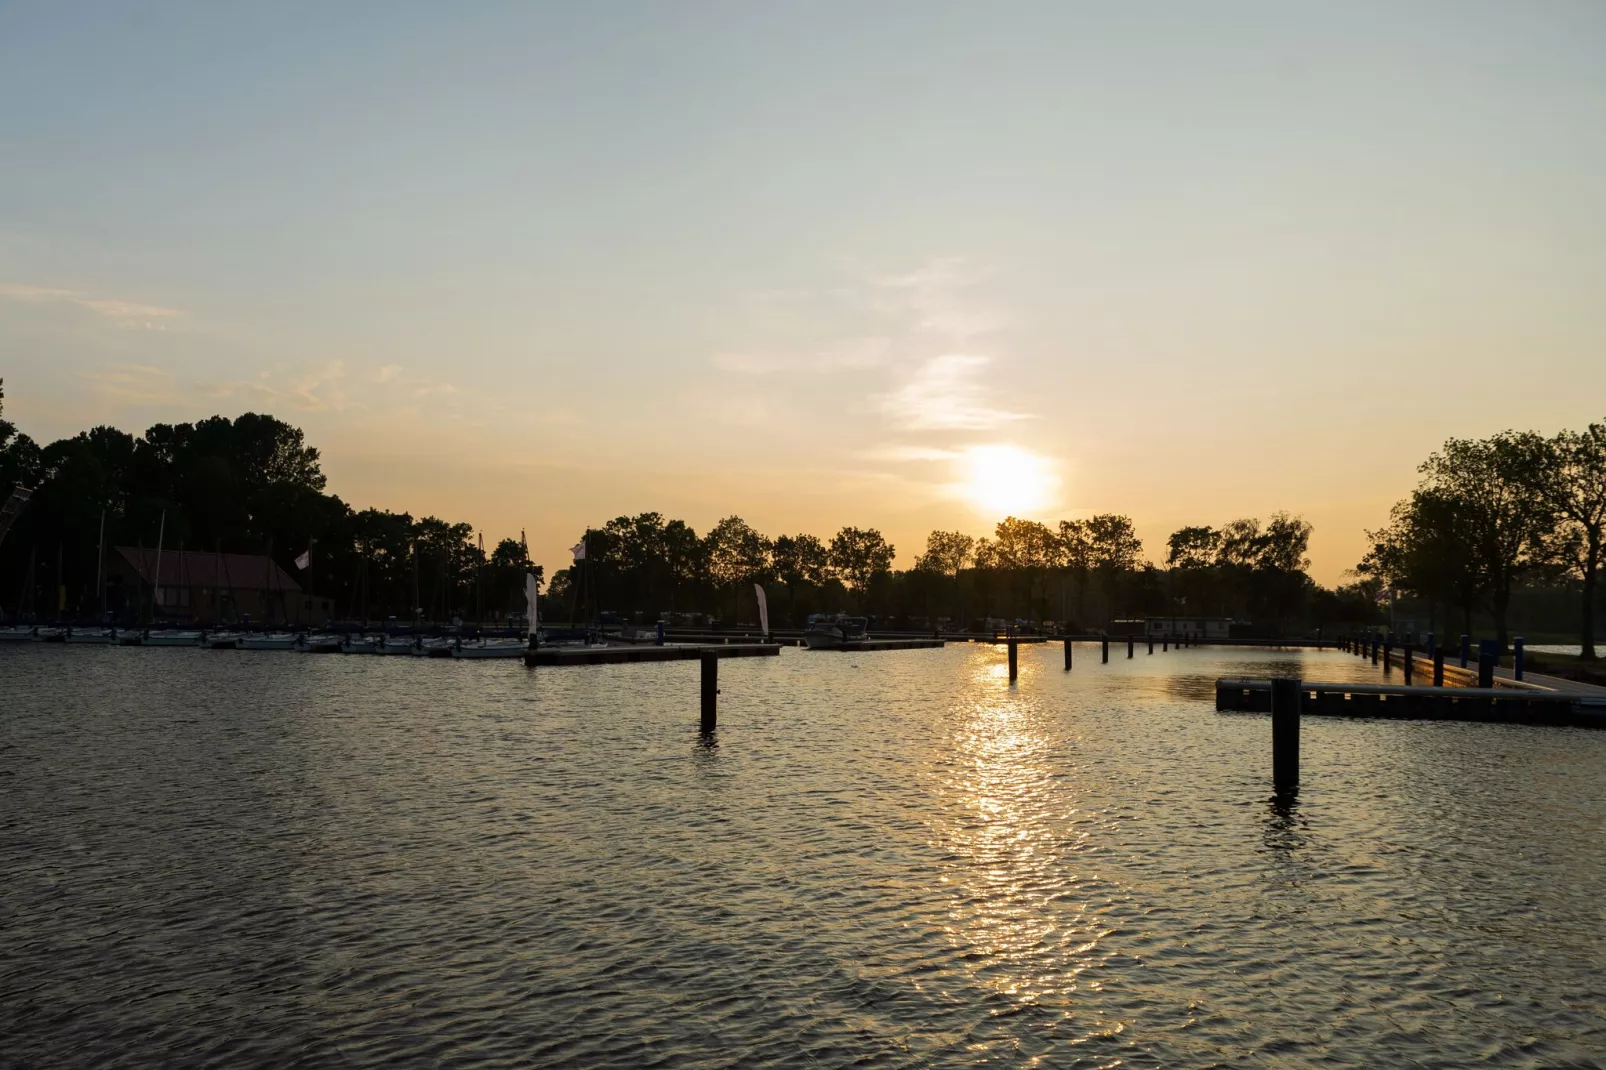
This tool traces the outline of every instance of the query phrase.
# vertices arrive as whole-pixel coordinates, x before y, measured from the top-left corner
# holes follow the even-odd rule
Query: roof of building
[[[164,550],[161,554],[161,585],[167,587],[214,587],[269,591],[298,592],[302,589],[291,576],[265,555]],[[118,546],[115,550],[137,573],[144,583],[156,583],[157,550]]]

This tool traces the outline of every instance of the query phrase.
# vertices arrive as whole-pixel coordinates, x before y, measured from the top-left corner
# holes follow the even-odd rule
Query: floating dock
[[[1606,702],[1599,695],[1534,689],[1408,686],[1300,681],[1302,714],[1314,715],[1592,727],[1606,728]],[[1222,678],[1216,681],[1216,707],[1218,711],[1271,712],[1271,680]]]
[[[894,638],[892,639],[868,639],[846,642],[838,646],[811,647],[810,650],[860,652],[940,648],[945,646],[945,640],[928,638]]]
[[[526,651],[524,661],[527,666],[538,667],[691,660],[699,660],[705,653],[720,658],[779,656],[780,645],[773,643],[722,643],[718,644],[601,644],[581,645],[553,644]]]

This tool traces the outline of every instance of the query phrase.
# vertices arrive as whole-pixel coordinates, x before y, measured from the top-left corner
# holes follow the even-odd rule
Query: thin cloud
[[[971,431],[991,430],[1013,422],[1035,418],[1030,414],[1010,411],[985,404],[985,389],[976,379],[977,373],[992,362],[987,356],[953,353],[931,358],[918,368],[907,383],[879,400],[880,406],[901,430],[914,431],[954,430]]]
[[[92,383],[97,390],[104,395],[118,400],[143,404],[171,404],[183,401],[182,394],[177,388],[171,373],[159,368],[145,365],[123,364],[75,373],[78,377]]]
[[[162,331],[167,329],[166,322],[183,316],[181,310],[121,299],[100,297],[69,289],[20,284],[0,283],[0,298],[31,304],[64,304],[81,308],[110,321],[122,329]]]

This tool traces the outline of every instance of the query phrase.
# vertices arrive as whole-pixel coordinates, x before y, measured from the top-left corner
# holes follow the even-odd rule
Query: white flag
[[[762,633],[767,637],[770,633],[766,594],[762,586],[755,583],[754,587],[758,606]]]
[[[586,554],[586,548],[583,540],[571,547],[571,551],[574,561],[581,561],[585,560]]]
[[[532,573],[526,573],[525,593],[527,602],[528,629],[532,633],[536,631],[538,624],[538,582]]]
[[[295,563],[298,569],[303,570],[307,569],[310,565],[310,549],[304,552],[295,559]]]

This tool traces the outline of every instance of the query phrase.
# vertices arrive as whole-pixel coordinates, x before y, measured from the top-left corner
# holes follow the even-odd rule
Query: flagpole
[[[152,614],[154,618],[159,610],[161,594],[160,584],[163,543],[165,536],[165,508],[161,515],[153,590],[153,609]]]

